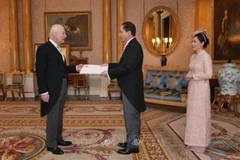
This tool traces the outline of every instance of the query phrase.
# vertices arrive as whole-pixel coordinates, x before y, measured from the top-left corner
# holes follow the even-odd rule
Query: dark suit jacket
[[[142,64],[143,62],[143,53],[142,48],[138,41],[135,38],[130,41],[126,47],[120,60],[119,63],[109,63],[108,73],[111,79],[113,79],[117,78],[119,86],[130,102],[138,111],[142,112],[146,110],[144,99],[143,82]]]
[[[39,95],[48,91],[50,96],[49,103],[47,103],[41,100],[41,116],[43,116],[47,115],[52,108],[56,103],[60,94],[61,87],[63,78],[67,78],[69,72],[76,72],[76,66],[66,66],[66,64],[63,60],[61,55],[54,45],[49,41],[44,44],[38,47],[36,55],[36,68],[37,82],[39,91]]]

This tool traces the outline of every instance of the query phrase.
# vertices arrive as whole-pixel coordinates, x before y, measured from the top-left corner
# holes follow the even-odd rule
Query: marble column
[[[201,27],[206,28],[207,22],[208,11],[207,8],[208,10],[207,3],[208,5],[208,0],[197,0],[195,6],[196,4],[195,9],[195,30],[199,29]]]
[[[32,36],[31,19],[31,0],[22,0],[23,5],[22,3],[23,21],[23,49],[24,65],[26,73],[31,73],[33,69],[33,61],[32,40]]]
[[[122,55],[124,45],[125,45],[119,38],[118,36],[119,34],[120,27],[123,22],[125,22],[125,0],[117,0],[117,61],[119,61]]]
[[[23,28],[22,26],[23,40],[23,56],[25,75],[25,86],[24,88],[26,97],[34,97],[36,96],[38,92],[37,89],[36,80],[36,76],[33,72],[33,58],[32,33],[32,29],[31,24],[32,26],[31,17],[31,0],[22,0],[22,22]]]
[[[208,37],[210,40],[211,43],[213,39],[213,24],[212,26],[213,18],[213,0],[197,0],[195,4],[195,27],[194,25],[195,30],[197,30],[203,28],[207,30]],[[213,45],[210,45],[210,46],[206,48],[207,52],[213,51]]]
[[[111,0],[103,0],[103,63],[108,63],[112,62],[112,32],[111,25]],[[107,86],[109,82],[109,79],[101,76],[101,87],[99,96],[102,97],[107,97]]]
[[[10,67],[11,72],[12,72],[16,71],[20,69],[19,50],[18,44],[19,40],[18,33],[18,25],[17,8],[17,0],[10,0],[9,5],[9,27],[10,33],[9,31],[10,47],[10,59],[11,69]]]
[[[17,7],[17,0],[10,0],[9,3],[9,39],[10,61],[10,72],[15,72],[19,70],[20,69],[19,48],[18,44],[19,40],[18,31],[18,24]],[[7,73],[5,83],[7,84],[11,84],[12,82],[12,75],[11,73]],[[7,95],[4,96],[10,97],[9,94]]]
[[[111,24],[111,0],[103,0],[103,63],[113,62],[112,61],[112,41]]]

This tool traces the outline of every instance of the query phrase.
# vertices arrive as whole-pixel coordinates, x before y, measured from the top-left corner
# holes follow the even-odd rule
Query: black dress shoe
[[[52,152],[53,154],[60,155],[64,154],[64,152],[59,148],[58,147],[54,148],[47,147],[47,150]]]
[[[72,145],[72,142],[70,141],[60,141],[62,142],[57,142],[57,145],[63,146],[67,146]]]
[[[117,146],[122,148],[126,148],[128,143],[126,142],[122,143],[118,143]]]
[[[120,154],[124,154],[125,155],[133,153],[138,153],[139,152],[139,148],[130,148],[126,147],[126,148],[118,150],[117,152]]]

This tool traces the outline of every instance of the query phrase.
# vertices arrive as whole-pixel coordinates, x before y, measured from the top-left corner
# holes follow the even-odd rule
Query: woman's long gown
[[[189,80],[188,90],[187,107],[186,124],[185,135],[185,139],[184,143],[189,146],[196,146],[207,147],[210,142],[210,134],[211,116],[211,112],[210,91],[209,80],[212,76],[212,61],[210,56],[204,49],[198,53],[191,56],[190,60],[189,69],[189,73],[193,74],[193,79]]]

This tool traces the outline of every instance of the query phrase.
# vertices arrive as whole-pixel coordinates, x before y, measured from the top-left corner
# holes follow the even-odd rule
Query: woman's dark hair
[[[196,36],[201,43],[204,42],[203,48],[206,48],[209,43],[209,39],[207,37],[204,33],[199,33],[194,36],[195,38]]]
[[[134,37],[136,33],[136,28],[134,24],[131,22],[125,22],[123,23],[122,24],[123,28],[127,33],[129,30]]]

